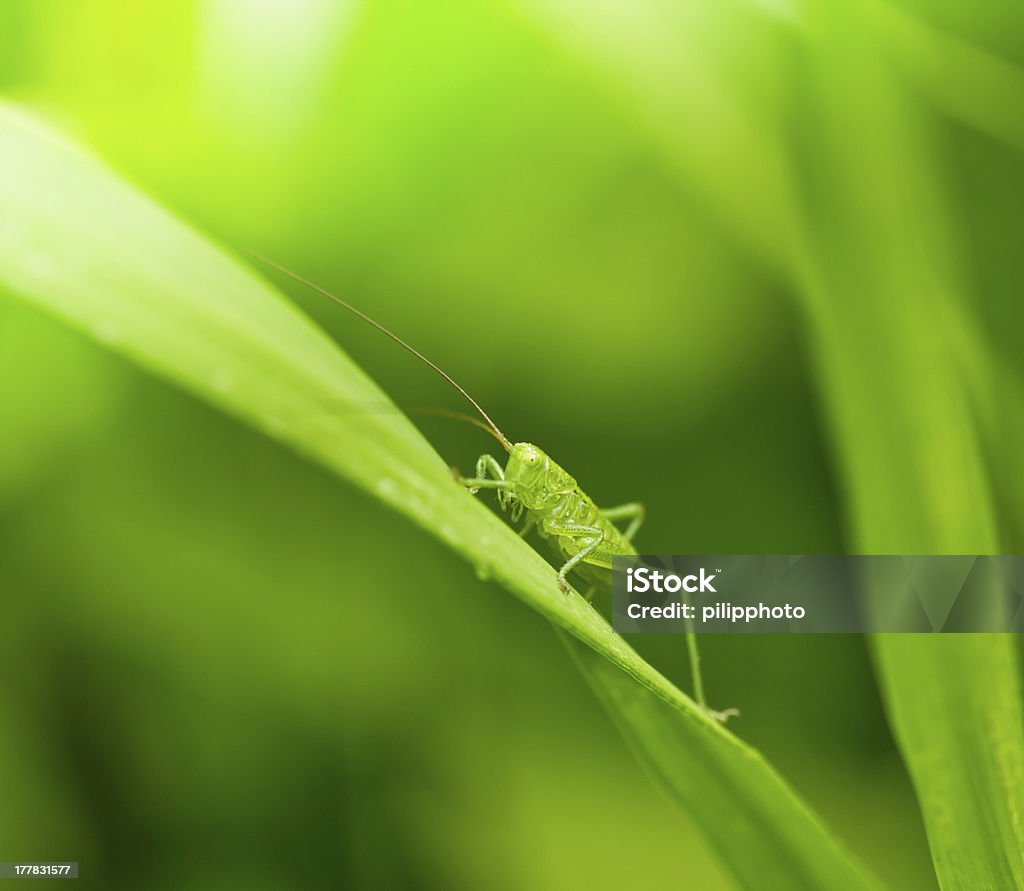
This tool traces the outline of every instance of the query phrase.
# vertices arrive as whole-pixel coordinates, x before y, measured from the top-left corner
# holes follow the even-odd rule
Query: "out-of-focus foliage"
[[[1014,3],[831,4],[814,2],[430,2],[9,0],[0,6],[0,89],[88,143],[129,178],[225,242],[283,258],[395,327],[466,383],[511,434],[544,444],[603,503],[640,499],[649,506],[641,541],[652,551],[775,552],[1021,549],[1024,534],[1021,255],[1020,67],[1024,54],[1022,14]],[[9,796],[0,831],[11,857],[44,858],[63,850],[125,886],[272,888],[303,885],[521,887],[732,886],[698,836],[647,784],[538,617],[493,590],[375,503],[20,306],[1,300],[0,574],[5,641],[0,651],[0,779]],[[894,888],[935,888],[918,806],[886,724],[860,639],[706,639],[705,662],[713,704],[742,707],[741,735],[763,750],[845,841]],[[408,357],[307,294],[295,295],[399,403],[448,403],[452,397]],[[927,661],[1011,690],[1006,643],[994,639],[990,650]],[[465,468],[490,444],[473,430],[423,422],[444,458]],[[890,703],[930,704],[911,695],[918,663],[896,649],[881,655]],[[680,640],[640,640],[641,652],[683,686],[688,682]],[[948,699],[934,712],[896,717],[909,758],[918,750],[912,733],[957,705]],[[947,872],[943,887],[971,887]],[[986,714],[964,732],[984,733]]]

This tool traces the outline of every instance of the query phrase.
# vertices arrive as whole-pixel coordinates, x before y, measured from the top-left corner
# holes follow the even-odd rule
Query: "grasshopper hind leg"
[[[710,708],[706,701],[696,633],[693,629],[692,622],[687,622],[686,642],[694,688],[695,697],[700,708],[707,716],[723,724],[730,718],[740,714],[738,709],[730,708],[721,711]],[[625,539],[631,542],[644,520],[645,512],[643,504],[635,502],[601,510],[602,516],[611,521],[629,521],[622,534]],[[588,594],[588,600],[592,596],[593,588]]]
[[[643,504],[638,502],[633,502],[610,508],[600,509],[601,514],[609,521],[630,520],[629,524],[622,533],[624,538],[631,542],[645,519],[645,508]]]
[[[728,708],[720,711],[710,708],[707,703],[704,688],[700,655],[697,640],[697,635],[694,629],[692,620],[687,619],[685,637],[696,701],[701,711],[710,718],[723,724],[727,722],[730,717],[740,716],[740,711],[735,708]]]

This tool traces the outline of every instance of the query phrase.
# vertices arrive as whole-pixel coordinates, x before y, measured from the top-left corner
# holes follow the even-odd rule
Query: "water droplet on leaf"
[[[25,263],[25,269],[32,278],[45,281],[52,279],[55,275],[57,267],[56,261],[49,253],[39,250],[35,250],[30,252],[26,258]]]
[[[109,345],[118,343],[121,339],[122,335],[121,330],[115,323],[108,321],[101,321],[94,326],[93,331],[95,337],[101,342]]]
[[[283,420],[279,417],[275,415],[265,415],[262,420],[263,427],[266,433],[273,436],[279,435],[285,431],[286,426]]]
[[[221,369],[215,372],[212,376],[210,382],[211,387],[216,391],[223,394],[230,392],[234,386],[234,375],[229,371]]]

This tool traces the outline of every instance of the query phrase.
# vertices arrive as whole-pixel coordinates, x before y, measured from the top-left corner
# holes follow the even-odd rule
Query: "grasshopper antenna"
[[[498,439],[493,429],[478,418],[465,413],[445,408],[440,408],[428,406],[405,406],[400,406],[411,414],[445,418],[462,422],[482,430],[493,438]],[[501,440],[498,440],[504,447],[505,443]]]
[[[381,332],[424,363],[442,377],[464,397],[481,416],[489,429],[507,452],[511,452],[512,444],[473,397],[445,371],[393,332],[344,300],[302,276],[274,261],[251,250],[250,255],[261,262],[337,303]]]

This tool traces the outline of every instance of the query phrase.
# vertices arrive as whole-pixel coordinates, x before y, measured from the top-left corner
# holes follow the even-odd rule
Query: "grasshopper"
[[[490,454],[482,454],[476,463],[476,476],[466,479],[453,469],[455,480],[473,495],[484,489],[496,489],[497,503],[515,525],[526,516],[519,535],[524,536],[533,529],[552,545],[563,562],[557,573],[557,586],[566,595],[571,590],[566,576],[573,571],[590,585],[586,595],[589,601],[599,585],[607,584],[614,557],[637,555],[632,542],[644,519],[644,505],[635,502],[602,509],[584,492],[575,479],[538,446],[525,442],[512,443],[474,398],[443,369],[386,327],[339,297],[283,266],[258,254],[253,254],[257,259],[314,291],[332,300],[382,333],[436,372],[466,399],[483,421],[454,412],[441,412],[462,419],[483,429],[495,438],[507,452],[508,458],[504,466]],[[737,713],[734,708],[719,712],[709,709],[705,700],[695,633],[691,629],[686,635],[697,703],[709,716],[722,721]],[[614,524],[620,520],[629,523],[623,530]]]
[[[614,557],[636,555],[632,541],[644,518],[644,506],[638,502],[601,510],[580,487],[574,478],[536,445],[524,442],[512,443],[495,426],[492,431],[509,454],[505,468],[491,454],[484,454],[478,459],[475,478],[455,478],[474,495],[481,489],[495,489],[500,508],[510,513],[511,522],[517,525],[525,513],[521,536],[535,528],[542,539],[548,540],[564,561],[557,574],[557,583],[562,592],[569,593],[567,574],[573,570],[591,584],[586,599],[591,599],[597,586],[606,579]],[[617,520],[628,520],[628,526],[622,531],[613,523]]]

